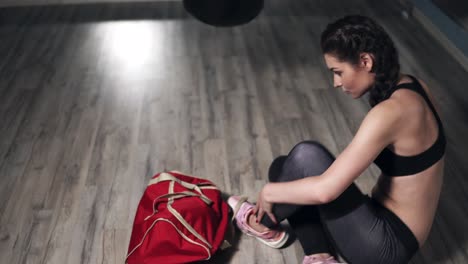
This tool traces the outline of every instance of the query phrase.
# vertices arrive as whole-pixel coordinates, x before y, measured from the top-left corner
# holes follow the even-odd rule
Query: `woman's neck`
[[[397,85],[404,83],[412,82],[411,78],[408,78],[410,77],[406,74],[404,74],[400,72],[399,75],[397,83]]]

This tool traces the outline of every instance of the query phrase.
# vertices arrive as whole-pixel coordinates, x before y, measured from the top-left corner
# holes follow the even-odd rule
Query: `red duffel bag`
[[[183,174],[179,172],[172,171],[156,174],[150,181],[138,206],[132,230],[126,263],[131,264],[157,264],[186,263],[209,259],[219,249],[229,245],[224,239],[229,223],[228,206],[222,198],[219,189],[210,181]]]

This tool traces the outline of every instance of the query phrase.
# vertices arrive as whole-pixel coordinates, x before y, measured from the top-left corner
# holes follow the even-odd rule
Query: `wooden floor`
[[[158,171],[175,169],[210,179],[229,194],[244,194],[254,198],[266,181],[268,166],[275,156],[286,153],[296,143],[305,139],[319,140],[336,155],[347,146],[369,108],[365,99],[353,100],[331,86],[331,74],[325,67],[318,45],[320,33],[327,23],[345,14],[358,13],[374,17],[391,33],[399,48],[403,70],[425,80],[438,100],[448,139],[445,180],[439,208],[429,240],[410,263],[468,263],[468,165],[465,152],[468,148],[468,98],[467,94],[468,74],[413,18],[403,19],[395,1],[337,0],[270,0],[260,18],[243,27],[220,29],[201,24],[186,15],[180,2],[38,7],[0,9],[0,201],[0,263],[124,263],[136,206],[150,177]],[[212,262],[217,263],[300,263],[303,256],[298,242],[283,250],[270,249],[249,237],[241,236],[232,249]],[[369,192],[380,170],[373,166],[358,179],[358,186]]]

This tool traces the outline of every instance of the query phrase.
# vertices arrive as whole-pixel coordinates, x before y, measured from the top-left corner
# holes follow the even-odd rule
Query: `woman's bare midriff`
[[[424,244],[429,234],[437,207],[442,184],[443,176],[444,158],[424,171],[414,175],[399,177],[389,177],[381,174],[378,181],[372,192],[372,197],[394,213],[406,224],[413,233],[418,241],[420,247]]]

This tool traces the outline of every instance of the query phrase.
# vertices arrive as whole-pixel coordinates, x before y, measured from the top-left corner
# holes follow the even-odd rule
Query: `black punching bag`
[[[223,27],[236,26],[248,23],[260,14],[264,6],[264,0],[183,0],[184,7],[188,13],[199,20],[209,25]]]

